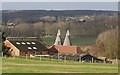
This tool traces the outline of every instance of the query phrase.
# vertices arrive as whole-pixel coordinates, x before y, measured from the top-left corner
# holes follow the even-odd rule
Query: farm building
[[[67,30],[66,36],[64,42],[62,46],[60,35],[62,34],[60,34],[60,30],[59,29],[57,35],[54,45],[49,48],[49,54],[63,53],[64,54],[79,54],[86,53],[82,51],[80,47],[76,46],[72,46],[72,43],[71,43],[69,30]]]
[[[62,61],[65,57],[67,60],[72,60],[79,61],[83,62],[81,61],[90,62],[94,62],[92,63],[97,62],[104,62],[108,60],[106,60],[100,59],[96,57],[94,57],[94,56],[89,54],[89,53],[84,52],[81,48],[82,47],[76,46],[72,46],[72,43],[71,43],[69,30],[67,30],[66,36],[64,41],[62,45],[61,39],[60,36],[61,38],[60,34],[61,36],[60,31],[59,29],[57,35],[54,45],[50,47],[48,53],[54,57],[52,58],[57,58],[57,60],[59,55],[59,57]]]
[[[86,53],[82,54],[63,54],[59,53],[59,59],[62,60],[72,60],[80,62],[86,62],[97,63],[95,62],[99,63],[103,63],[104,61],[104,60],[97,58],[91,55]],[[54,57],[52,58],[58,59],[58,54],[56,54],[52,56]]]
[[[87,62],[104,62],[108,60],[104,60],[93,56],[85,52],[80,48],[82,47],[76,46],[72,46],[72,43],[71,43],[69,30],[67,30],[66,36],[64,41],[63,44],[62,44],[60,36],[61,34],[60,35],[60,30],[58,30],[58,32],[54,45],[49,48],[49,49],[42,44],[37,40],[37,37],[7,37],[5,42],[4,40],[4,45],[6,46],[13,56],[31,56],[32,54],[32,56],[36,55],[34,56],[38,55],[38,56],[42,55],[46,55],[53,56],[53,58],[58,58],[56,59],[60,58],[62,60],[66,59],[67,60],[81,61],[82,63],[82,61]]]
[[[4,45],[8,48],[12,55],[19,56],[25,56],[27,54],[28,55],[33,54],[31,55],[38,54],[48,54],[48,52],[47,48],[38,41],[37,42],[37,37],[7,37],[5,43],[4,41]]]
[[[81,54],[86,53],[82,51],[80,47],[76,46],[63,46],[59,45],[56,45],[52,46],[49,50],[49,54],[63,53],[64,54]]]
[[[91,62],[93,63],[98,62],[102,62],[100,63],[104,62],[104,60],[97,58],[89,54],[83,54],[79,55],[76,59],[77,61],[86,62]]]

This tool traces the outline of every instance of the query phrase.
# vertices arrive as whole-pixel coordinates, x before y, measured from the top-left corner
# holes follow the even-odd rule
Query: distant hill
[[[50,15],[48,16],[56,16],[54,17],[62,16],[66,16],[64,17],[69,16],[82,16],[86,15],[90,16],[101,15],[109,15],[109,16],[117,14],[117,11],[108,11],[94,10],[3,10],[2,13],[2,20],[5,21],[11,20],[11,21],[17,18],[19,18],[23,20],[31,20],[38,21],[40,18],[41,17]]]
[[[117,15],[117,11],[110,11],[92,10],[3,10],[2,13],[2,25],[5,25],[10,23],[11,22],[17,25],[17,26],[10,30],[5,27],[4,28],[6,34],[9,34],[7,33],[11,32],[11,36],[43,36],[41,37],[48,36],[56,36],[56,33],[58,29],[61,29],[61,34],[65,34],[63,36],[65,35],[67,29],[69,29],[71,32],[71,37],[97,37],[99,33],[100,33],[109,29],[115,28],[117,27],[118,19]],[[80,20],[85,19],[82,21]]]

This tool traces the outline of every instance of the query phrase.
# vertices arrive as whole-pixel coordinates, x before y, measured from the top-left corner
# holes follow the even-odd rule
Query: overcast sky
[[[118,10],[118,2],[2,2],[2,10]]]
[[[0,0],[3,2],[116,2],[120,1],[120,0]]]

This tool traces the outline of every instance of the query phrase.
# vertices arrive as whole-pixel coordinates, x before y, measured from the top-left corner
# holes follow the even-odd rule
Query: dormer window
[[[30,47],[28,47],[28,49],[33,49]]]
[[[25,42],[20,42],[24,45],[25,45]]]
[[[33,47],[33,49],[38,49],[35,47]]]
[[[29,42],[27,42],[27,44],[32,44]]]
[[[33,44],[37,44],[35,42],[31,42]]]
[[[20,45],[20,43],[18,42],[15,43],[18,45]]]

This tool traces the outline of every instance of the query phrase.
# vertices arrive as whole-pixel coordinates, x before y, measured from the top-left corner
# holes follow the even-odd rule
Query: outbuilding
[[[82,62],[86,62],[97,63],[103,63],[105,61],[103,60],[98,58],[87,53],[86,54],[82,54],[78,56],[77,55],[76,61]]]
[[[7,37],[5,43],[4,41],[4,45],[8,48],[9,48],[9,52],[10,51],[12,55],[19,56],[24,56],[28,55],[28,57],[31,53],[32,55],[37,54],[48,54],[48,49],[42,44],[37,40],[37,37]]]

